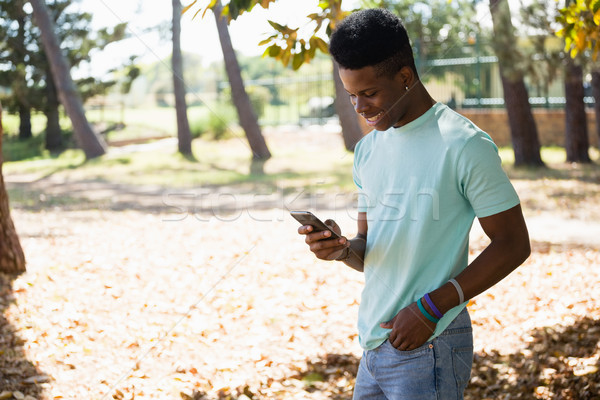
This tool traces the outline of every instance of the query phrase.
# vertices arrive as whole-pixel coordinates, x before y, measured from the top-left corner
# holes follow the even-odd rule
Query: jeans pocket
[[[452,359],[454,375],[459,393],[462,394],[468,383],[470,378],[472,365],[473,361],[473,347],[464,347],[460,348],[456,348],[452,349]]]
[[[421,353],[431,350],[432,346],[431,347],[431,342],[427,342],[420,346],[414,349],[405,351],[395,348],[392,343],[388,340],[386,340],[387,344],[395,353],[404,356],[408,356],[406,357],[413,355],[417,356]]]

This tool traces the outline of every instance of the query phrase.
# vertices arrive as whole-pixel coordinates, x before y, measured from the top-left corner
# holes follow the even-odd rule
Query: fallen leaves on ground
[[[361,351],[357,343],[356,318],[363,275],[341,265],[314,260],[296,233],[297,224],[280,209],[240,211],[234,215],[185,214],[186,218],[155,208],[153,212],[61,209],[30,211],[17,208],[12,212],[28,259],[28,272],[18,277],[0,276],[0,399],[350,399]],[[600,253],[595,245],[562,242],[560,232],[555,232],[552,240],[534,240],[531,259],[502,282],[471,301],[469,308],[474,325],[476,357],[466,399],[599,399],[600,317]],[[319,215],[335,218],[350,237],[356,224],[347,213],[322,210]],[[471,258],[485,247],[487,240],[477,235],[473,236]],[[570,215],[579,218],[585,210],[571,210]],[[524,204],[534,204],[539,195],[534,199],[525,196]],[[551,207],[565,207],[561,199]]]

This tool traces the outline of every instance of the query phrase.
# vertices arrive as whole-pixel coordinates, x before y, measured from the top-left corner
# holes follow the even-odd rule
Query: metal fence
[[[301,124],[322,124],[335,117],[333,107],[333,100],[335,93],[332,72],[311,75],[303,74],[301,69],[297,76],[291,77],[254,80],[245,81],[245,85],[258,112],[261,125]],[[423,63],[417,63],[420,77],[431,94],[435,99],[458,109],[471,108],[504,108],[504,101],[497,57],[492,55],[429,60]],[[565,103],[563,80],[559,79],[537,86],[526,79],[526,83],[530,96],[529,100],[532,107],[549,108],[563,108]],[[584,100],[589,105],[593,105],[594,100],[589,91]],[[223,82],[219,86],[226,87],[227,83]]]

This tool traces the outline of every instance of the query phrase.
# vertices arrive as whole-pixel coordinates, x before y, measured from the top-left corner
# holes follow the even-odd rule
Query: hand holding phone
[[[313,214],[307,211],[291,211],[290,214],[304,226],[309,225],[313,228],[311,232],[301,232],[299,229],[299,233],[306,235],[306,242],[317,258],[325,260],[340,260],[339,257],[349,252],[349,242],[338,233],[334,231],[333,227],[328,226]],[[330,232],[329,237],[321,232]]]
[[[318,232],[327,231],[331,232],[330,238],[341,238],[331,227],[327,225],[323,222],[317,217],[309,211],[290,211],[291,216],[293,217],[303,225],[309,225],[313,227],[313,232]]]

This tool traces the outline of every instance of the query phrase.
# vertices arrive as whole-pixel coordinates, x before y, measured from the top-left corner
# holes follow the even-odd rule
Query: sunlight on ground
[[[270,399],[350,399],[360,353],[356,333],[356,313],[363,282],[361,274],[338,264],[318,261],[310,255],[286,209],[297,205],[315,210],[325,218],[334,218],[350,238],[356,232],[352,194],[355,190],[351,178],[352,154],[344,150],[340,136],[334,132],[265,132],[274,158],[265,163],[263,173],[252,171],[247,143],[237,138],[221,142],[194,140],[194,161],[177,155],[174,140],[114,150],[99,159],[85,162],[80,151],[69,151],[51,159],[5,163],[5,172],[15,224],[28,260],[28,272],[13,280],[0,274],[0,366],[8,388],[36,399]],[[600,269],[600,165],[566,165],[563,150],[551,147],[542,153],[550,169],[521,169],[510,166],[511,149],[499,150],[522,201],[532,240],[532,257],[506,279],[470,302],[476,345],[476,358],[466,399],[581,398],[598,389],[600,348]],[[489,241],[476,226],[471,234],[470,259],[476,257]],[[194,201],[202,189],[211,194],[209,205]]]

